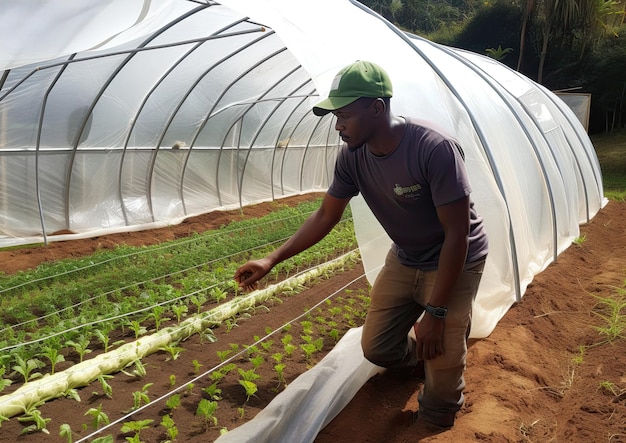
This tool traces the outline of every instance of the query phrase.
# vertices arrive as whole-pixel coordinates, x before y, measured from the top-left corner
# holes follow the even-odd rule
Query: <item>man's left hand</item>
[[[429,360],[444,355],[443,341],[445,320],[434,317],[426,312],[419,324],[416,334],[416,349],[418,358],[425,360]]]

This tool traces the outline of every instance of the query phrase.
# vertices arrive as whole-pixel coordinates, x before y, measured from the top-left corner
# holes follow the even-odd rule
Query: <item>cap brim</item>
[[[339,109],[352,103],[361,97],[330,97],[318,103],[318,104],[313,107],[313,113],[317,116],[324,116],[330,112],[335,111]]]

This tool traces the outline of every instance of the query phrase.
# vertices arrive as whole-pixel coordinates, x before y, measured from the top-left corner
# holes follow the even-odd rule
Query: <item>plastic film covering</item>
[[[0,20],[36,20],[16,33],[4,59],[0,98],[0,240],[1,246],[147,228],[179,222],[189,216],[328,187],[339,142],[331,114],[319,120],[310,113],[311,102],[325,94],[336,71],[356,59],[370,59],[385,67],[394,81],[394,112],[432,120],[457,137],[464,148],[478,210],[484,216],[492,246],[477,303],[472,336],[486,336],[509,307],[522,296],[529,282],[577,237],[579,223],[588,222],[604,204],[601,173],[591,142],[574,113],[554,94],[492,59],[465,51],[453,50],[401,32],[355,1],[227,1],[222,4],[164,0],[140,3],[129,9],[125,1],[80,5],[32,0],[5,8]],[[356,228],[369,280],[373,282],[390,241],[359,198],[353,200]],[[352,43],[335,52],[336,33],[319,31],[319,23],[352,36]],[[43,14],[32,17],[26,5],[36,5],[57,23],[46,23]],[[126,27],[107,26],[113,13],[125,17]]]
[[[462,143],[473,189],[472,197],[485,222],[490,239],[490,253],[475,304],[471,336],[487,337],[513,303],[521,300],[528,284],[579,236],[579,224],[589,222],[605,203],[598,159],[586,131],[572,110],[556,95],[491,58],[439,45],[402,32],[354,0],[223,0],[220,4],[175,0],[87,2],[29,0],[2,4],[0,20],[0,246],[75,238],[177,223],[189,216],[326,188],[330,180],[339,143],[332,114],[317,119],[310,111],[312,104],[326,93],[337,70],[358,59],[368,59],[386,68],[394,84],[393,112],[436,122]],[[270,408],[240,432],[271,437],[254,441],[280,441],[274,437],[310,415],[315,430],[338,410],[329,407],[337,397],[332,389],[313,401],[302,393],[340,369],[332,364],[308,375],[305,388],[287,389],[277,400],[278,410]],[[369,281],[373,283],[391,242],[359,196],[351,202],[361,254]],[[362,367],[358,355],[339,366]],[[363,382],[358,376],[348,390]]]
[[[24,35],[34,45],[50,43],[49,51],[33,49],[36,54],[43,53],[57,56],[39,63],[16,66],[17,60],[8,60],[0,94],[0,209],[0,246],[56,240],[177,223],[189,216],[310,191],[326,189],[339,142],[330,119],[322,122],[310,113],[309,97],[317,94],[311,78],[275,32],[221,5],[163,1],[151,3],[154,16],[142,15],[147,22],[130,29],[127,36],[116,34],[111,42],[104,22],[99,24],[103,45],[94,44],[94,36],[84,38],[100,49],[64,54],[67,50],[78,49],[70,33],[83,29],[75,22],[83,19],[86,28],[96,21],[110,21],[110,8],[117,8],[121,15],[129,14],[125,2],[112,2],[104,13],[95,3],[92,8],[62,3],[71,26],[59,28],[50,37],[50,26],[38,28],[38,35]],[[60,2],[27,2],[46,10],[58,6]],[[57,47],[65,38],[72,41],[67,48]],[[5,17],[18,16],[18,4]],[[24,58],[29,61],[28,46],[23,45]],[[73,8],[81,9],[83,14],[73,14]],[[24,4],[21,11],[30,17]]]

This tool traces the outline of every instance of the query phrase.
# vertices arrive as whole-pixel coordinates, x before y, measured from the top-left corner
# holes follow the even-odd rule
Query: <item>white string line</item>
[[[148,280],[132,283],[127,285],[89,298],[73,305],[71,305],[56,311],[34,319],[27,320],[23,322],[7,326],[1,329],[0,330],[0,335],[10,329],[13,330],[18,327],[34,322],[38,322],[47,318],[82,305],[119,290],[122,290],[163,279],[211,264],[237,255],[264,248],[271,245],[284,241],[290,237],[284,237],[252,248],[241,250],[225,256],[222,256],[213,260],[184,269],[167,274],[161,275]],[[339,222],[342,223],[352,220],[350,219],[346,219]],[[33,280],[35,283],[37,280]]]
[[[102,297],[107,296],[117,291],[121,291],[135,286],[144,285],[149,282],[153,282],[185,272],[211,264],[236,255],[245,253],[253,250],[258,249],[277,243],[284,241],[290,237],[285,237],[266,244],[240,251],[188,268],[156,277],[151,279],[132,283],[122,287],[96,295],[75,304],[66,307],[56,311],[34,319],[27,320],[23,322],[8,326],[0,330],[0,334],[10,329],[25,325],[29,323],[36,322],[77,307],[95,300]],[[212,288],[217,285],[210,286],[203,289],[208,289]]]
[[[96,320],[69,328],[40,338],[15,344],[0,348],[0,352],[34,344],[42,342],[48,339],[87,327],[131,316],[148,311],[157,306],[161,306],[174,303],[180,300],[188,298],[201,292],[207,291],[217,286],[226,282],[226,280],[213,285],[199,289],[190,293],[133,311],[117,315]],[[4,332],[9,329],[51,316],[55,314],[83,304],[87,302],[109,294],[115,291],[108,292],[90,298],[90,299],[39,318],[27,321],[16,325],[12,325],[1,330],[0,333]],[[256,249],[264,247],[277,242],[284,241],[286,238],[274,241],[274,242],[231,254],[209,262],[190,268],[191,269],[208,264]],[[179,271],[155,279],[142,282],[140,284],[164,278],[183,271]],[[127,286],[115,290],[125,289],[136,284]],[[314,266],[303,271],[304,272],[314,268]]]
[[[117,260],[128,258],[139,255],[176,247],[200,240],[210,240],[212,237],[226,233],[235,233],[243,230],[275,223],[291,219],[305,215],[310,215],[313,211],[309,212],[302,212],[295,215],[275,220],[265,222],[257,225],[244,227],[221,231],[213,229],[210,234],[202,235],[179,241],[173,244],[153,247],[149,249],[139,251],[124,255],[113,257],[102,261],[78,268],[28,281],[5,289],[0,289],[0,294],[34,283],[36,283],[88,269]]]
[[[36,385],[36,386],[25,384],[20,388],[24,390],[19,395],[24,396],[34,391],[38,391],[42,388],[41,384]],[[95,367],[99,366],[100,362],[96,356],[92,359],[82,363],[85,365],[81,370],[88,371]],[[207,314],[203,320],[209,321],[222,311],[226,309],[223,303],[222,305],[207,313]],[[135,348],[130,347],[117,355],[119,361],[130,352],[136,354]],[[0,397],[5,399],[0,401],[0,405],[10,403],[15,395],[15,393]],[[241,298],[242,303],[243,302],[256,297],[256,291],[255,291]],[[151,339],[155,340],[161,337],[155,338],[156,334],[154,334],[145,338],[144,343],[152,344]],[[185,328],[185,325],[177,325],[177,329],[173,329],[171,335]],[[353,252],[353,250],[334,260],[338,261],[343,257],[347,256]],[[290,278],[294,279],[298,276],[309,271],[307,270],[295,275]],[[44,384],[45,385],[56,382],[53,380],[47,380],[48,383]],[[324,264],[316,266],[321,268]],[[210,369],[207,373],[212,371]],[[216,368],[221,366],[220,364]]]
[[[160,402],[193,383],[209,375],[209,374],[226,365],[248,351],[246,347],[240,351],[216,366],[210,369],[190,380],[186,383],[166,393],[154,400],[136,409],[106,425],[100,428],[88,435],[75,442],[80,443],[99,434],[103,431],[113,426],[126,420],[137,413]],[[365,272],[343,286],[339,289],[322,300],[303,313],[258,340],[248,347],[256,346],[277,333],[287,326],[308,315],[316,308],[360,279],[366,276]]]

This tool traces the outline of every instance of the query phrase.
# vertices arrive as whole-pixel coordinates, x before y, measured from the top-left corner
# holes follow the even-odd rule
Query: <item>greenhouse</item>
[[[337,70],[355,60],[371,60],[386,68],[394,84],[393,113],[437,122],[459,139],[464,150],[476,206],[485,219],[491,246],[485,274],[476,301],[472,337],[487,337],[508,309],[522,298],[527,285],[579,236],[579,225],[592,219],[605,203],[600,169],[590,138],[572,110],[553,93],[487,56],[442,46],[401,31],[354,0],[256,0],[192,1],[176,0],[81,2],[31,0],[4,4],[0,16],[2,38],[0,60],[0,247],[54,242],[173,225],[198,214],[239,207],[304,193],[324,191],[329,184],[340,143],[332,114],[319,119],[311,111],[312,104],[324,97]],[[373,282],[390,242],[362,200],[356,197],[351,203],[359,249],[369,281]],[[366,366],[355,379],[353,389],[366,380],[373,369]],[[9,23],[25,23],[16,29]]]

